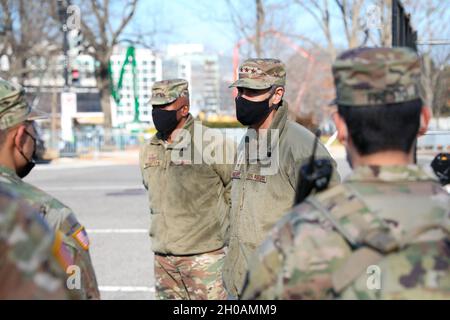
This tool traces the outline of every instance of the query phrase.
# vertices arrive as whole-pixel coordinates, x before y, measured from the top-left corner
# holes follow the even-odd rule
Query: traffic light
[[[74,67],[71,71],[72,85],[79,85],[80,81],[80,77],[79,77],[80,75],[79,70],[75,68]]]
[[[83,37],[82,33],[80,29],[75,29],[71,31],[70,32],[70,53],[72,57],[76,57],[80,55],[83,51],[83,46],[82,48],[83,42]]]

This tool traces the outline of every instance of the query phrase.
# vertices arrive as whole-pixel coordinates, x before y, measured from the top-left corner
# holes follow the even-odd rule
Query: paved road
[[[79,219],[87,227],[91,241],[91,254],[96,271],[103,299],[154,299],[153,256],[147,230],[150,222],[147,206],[147,197],[141,183],[140,173],[137,165],[125,165],[89,166],[83,165],[65,166],[51,165],[39,165],[25,180],[52,194],[74,210]],[[349,168],[342,154],[335,154],[341,176],[348,175]]]
[[[90,237],[92,258],[101,290],[103,299],[154,299],[153,260],[150,240],[148,236],[149,218],[147,207],[147,198],[141,183],[140,173],[137,166],[102,166],[75,168],[60,168],[50,165],[42,165],[32,172],[26,180],[51,194],[73,209],[79,219],[87,227]]]

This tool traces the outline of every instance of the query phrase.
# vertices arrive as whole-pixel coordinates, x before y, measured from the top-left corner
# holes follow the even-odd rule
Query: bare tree
[[[268,1],[260,0],[254,0],[253,6],[249,6],[248,2],[245,3],[231,0],[225,0],[229,9],[230,21],[234,28],[236,37],[236,41],[242,45],[239,49],[248,49],[244,54],[245,56],[260,57],[279,54],[280,49],[279,42],[275,35],[274,31],[282,33],[286,31],[289,21],[285,21],[283,15],[288,7],[288,2],[273,3],[269,4]]]
[[[123,35],[126,28],[130,23],[135,15],[139,0],[114,1],[106,0],[79,0],[72,3],[78,5],[81,11],[80,21],[82,34],[85,40],[85,49],[86,53],[92,55],[97,62],[95,73],[96,82],[101,98],[101,105],[104,116],[104,124],[106,130],[112,128],[111,108],[111,104],[110,100],[111,94],[109,71],[108,67],[114,47],[118,45]],[[115,14],[117,9],[121,10],[120,20],[115,24],[116,18]]]
[[[364,13],[364,0],[336,0],[332,1],[326,0],[292,0],[297,4],[315,20],[325,38],[329,55],[332,61],[336,58],[337,50],[336,40],[334,38],[337,33],[332,30],[331,23],[333,18],[332,13],[332,5],[334,5],[338,8],[339,15],[335,21],[341,21],[343,26],[347,48],[353,48],[358,46],[366,41],[368,29],[361,17]]]
[[[0,24],[2,28],[0,36],[0,55],[6,62],[7,67],[0,71],[0,76],[14,80],[22,84],[29,78],[44,73],[48,65],[46,60],[58,53],[60,48],[54,44],[59,36],[57,27],[54,23],[49,14],[51,6],[50,1],[0,0]]]
[[[448,10],[448,4],[444,1],[418,1],[404,0],[405,11],[411,13],[411,17],[414,29],[418,30],[419,43],[425,43],[418,46],[419,51],[423,57],[422,62],[422,88],[424,89],[425,103],[431,107],[436,117],[440,116],[442,107],[444,109],[447,102],[446,92],[448,88],[448,73],[450,61],[450,45],[429,45],[428,42],[435,40],[449,40],[450,31],[450,27],[448,23],[441,23],[450,19],[450,10]]]
[[[332,33],[330,25],[330,14],[329,1],[325,0],[321,6],[318,0],[312,0],[308,1],[300,0],[294,0],[294,2],[298,4],[314,18],[324,35],[326,40],[328,50],[330,55],[333,60],[336,55],[336,51]]]
[[[256,57],[261,57],[262,52],[261,47],[261,35],[262,29],[264,25],[265,16],[264,7],[262,0],[256,0],[256,12],[255,31],[256,29],[255,36],[255,49]]]
[[[392,45],[392,0],[375,0],[373,4],[380,14],[379,18],[380,18],[379,24],[375,29],[370,30],[370,28],[366,29],[367,34],[371,43],[376,46],[389,47]]]

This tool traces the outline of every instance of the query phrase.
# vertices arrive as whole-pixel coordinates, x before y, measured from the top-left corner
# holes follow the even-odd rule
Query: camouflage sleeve
[[[70,279],[74,279],[74,287],[84,299],[99,299],[99,294],[97,282],[89,251],[90,242],[85,229],[78,221],[71,209],[67,207],[54,198],[52,198],[45,203],[45,219],[55,232],[60,231],[63,236],[62,241],[64,245],[68,250],[71,258],[74,262],[70,269],[66,269]],[[79,275],[76,274],[79,267]],[[81,282],[80,286],[77,282]],[[75,279],[82,279],[79,281]]]
[[[73,213],[70,213],[63,222],[60,227],[60,229],[64,235],[63,242],[69,249],[71,251],[75,266],[79,268],[81,279],[81,285],[80,292],[83,298],[88,299],[100,299],[100,295],[95,272],[91,259],[89,250],[90,242],[88,235],[84,227],[78,221]],[[76,280],[76,269],[72,269],[72,275],[74,275]]]
[[[292,245],[292,239],[288,237],[281,238],[283,234],[289,227],[289,225],[283,222],[279,222],[271,231],[268,237],[259,248],[250,260],[246,277],[242,291],[241,299],[246,300],[254,300],[258,299],[265,300],[273,300],[278,298],[276,294],[276,289],[279,285],[278,283],[279,279],[278,274],[282,272],[285,257],[284,250]],[[284,243],[280,247],[280,240],[283,239]]]
[[[70,263],[69,260],[57,261],[55,253],[59,253],[59,247],[54,245],[54,238],[50,229],[43,219],[29,207],[8,197],[2,191],[0,198],[0,299],[67,299],[76,298],[67,291],[65,284],[65,275],[61,263]]]
[[[344,239],[337,233],[333,231],[314,209],[310,213],[311,207],[307,204],[302,204],[300,212],[297,210],[284,218],[272,232],[268,239],[259,250],[255,259],[249,269],[248,281],[243,293],[243,299],[323,299],[330,298],[332,294],[332,269],[341,263],[350,254],[350,250]]]

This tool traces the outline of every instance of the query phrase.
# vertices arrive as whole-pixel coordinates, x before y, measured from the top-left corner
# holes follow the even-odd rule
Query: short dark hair
[[[344,120],[348,128],[349,135],[358,152],[362,155],[368,155],[382,151],[402,151],[406,153],[410,152],[419,130],[421,111],[423,104],[421,99],[401,103],[376,106],[352,106],[338,105],[338,112]]]

